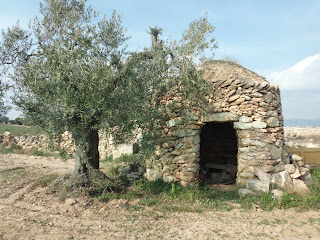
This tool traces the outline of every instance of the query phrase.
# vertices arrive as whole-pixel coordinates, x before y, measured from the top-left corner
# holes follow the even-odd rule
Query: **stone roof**
[[[213,83],[223,81],[236,80],[240,80],[248,82],[261,83],[269,83],[265,78],[257,74],[256,73],[245,68],[236,63],[230,61],[218,60],[214,60],[216,61],[211,61],[206,63],[199,67],[199,70],[204,70],[204,73],[203,78],[208,81]]]

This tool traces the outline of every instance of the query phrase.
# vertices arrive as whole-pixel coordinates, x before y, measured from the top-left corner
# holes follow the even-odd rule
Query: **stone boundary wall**
[[[49,141],[45,135],[30,136],[24,135],[26,136],[15,136],[17,137],[12,136],[10,132],[6,132],[0,136],[0,145],[7,147],[10,147],[16,145],[21,146],[24,150],[34,149],[42,151],[51,151],[49,147]],[[131,144],[124,144],[117,146],[113,145],[112,138],[103,133],[100,134],[99,144],[98,148],[99,148],[100,159],[104,159],[109,156],[113,156],[113,158],[119,157],[123,154],[132,154],[134,150],[134,146]],[[60,148],[66,151],[68,154],[73,155],[75,154],[75,147],[74,142],[72,138],[72,134],[67,131],[62,134],[62,140],[60,144]]]

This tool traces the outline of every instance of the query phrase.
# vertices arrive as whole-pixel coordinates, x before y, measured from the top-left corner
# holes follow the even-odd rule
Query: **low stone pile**
[[[126,163],[124,164],[118,168],[118,172],[121,174],[119,175],[123,177],[127,180],[132,183],[133,182],[144,177],[145,171],[145,167],[139,164],[132,164]]]
[[[5,147],[11,147],[15,145],[17,145],[17,139],[11,135],[12,134],[8,131],[7,130],[4,134],[0,135],[0,145],[4,146]]]
[[[309,165],[305,165],[302,158],[297,155],[293,155],[290,160],[287,164],[280,162],[277,166],[279,172],[271,174],[267,173],[257,167],[254,172],[256,178],[251,178],[247,180],[246,187],[245,189],[239,189],[239,195],[243,196],[246,195],[259,195],[271,191],[276,199],[283,193],[280,189],[285,190],[289,193],[296,193],[300,195],[304,195],[310,193],[309,187],[311,183],[311,176],[310,171],[311,167]]]

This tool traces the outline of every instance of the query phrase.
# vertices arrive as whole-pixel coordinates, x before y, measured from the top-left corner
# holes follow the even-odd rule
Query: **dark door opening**
[[[237,169],[237,154],[238,150],[236,130],[233,127],[233,122],[218,123],[214,122],[210,122],[205,124],[202,128],[200,138],[201,138],[200,145],[200,181],[204,181],[208,183],[219,183],[230,184],[235,183],[236,179]]]

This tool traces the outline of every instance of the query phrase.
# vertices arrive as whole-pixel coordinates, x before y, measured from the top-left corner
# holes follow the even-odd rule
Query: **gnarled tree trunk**
[[[99,170],[99,153],[98,149],[99,139],[98,131],[94,129],[88,128],[78,132],[74,132],[73,134],[75,142],[76,150],[75,163],[74,174],[83,174],[90,175],[91,172],[95,171],[95,172]]]

